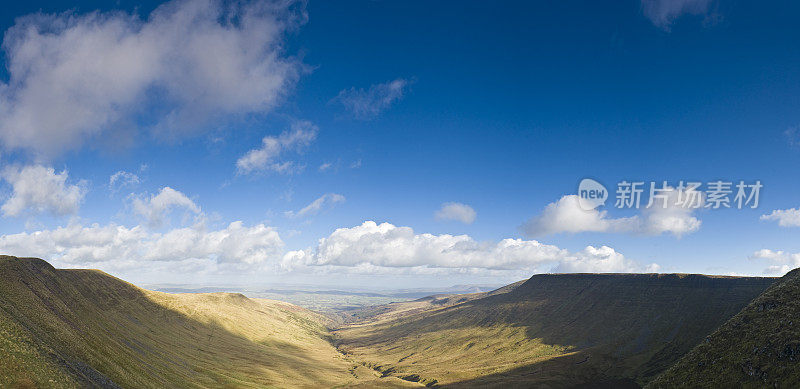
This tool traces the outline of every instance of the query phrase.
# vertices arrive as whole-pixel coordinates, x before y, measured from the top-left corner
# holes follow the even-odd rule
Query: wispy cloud
[[[784,135],[790,147],[795,148],[800,148],[800,127],[794,126],[789,128],[784,131]]]
[[[296,167],[294,162],[290,161],[277,161],[278,157],[287,150],[299,150],[307,146],[317,138],[318,128],[310,122],[306,121],[297,121],[291,124],[290,131],[285,131],[278,136],[267,136],[263,138],[261,147],[256,149],[251,150],[237,160],[236,166],[238,174],[246,174],[258,171],[272,171],[280,173],[289,173]]]
[[[284,212],[284,216],[291,218],[301,218],[315,215],[324,209],[333,207],[336,204],[345,202],[345,197],[339,194],[333,193],[327,193],[313,201],[309,204],[298,211],[288,211]]]
[[[669,31],[674,21],[682,15],[704,15],[708,13],[713,0],[641,0],[643,14],[656,26],[664,30]]]
[[[476,213],[474,209],[468,205],[461,203],[453,202],[443,203],[440,209],[436,211],[434,215],[437,220],[451,220],[458,221],[465,224],[469,224],[473,223],[476,217]]]
[[[128,187],[132,187],[139,184],[141,181],[139,176],[133,173],[125,171],[118,171],[110,176],[109,179],[108,187],[111,192],[116,192],[123,188]]]
[[[372,119],[389,108],[395,102],[403,97],[410,82],[401,78],[385,83],[375,84],[366,89],[349,88],[342,91],[332,100],[339,103],[356,118],[362,120],[367,120]]]

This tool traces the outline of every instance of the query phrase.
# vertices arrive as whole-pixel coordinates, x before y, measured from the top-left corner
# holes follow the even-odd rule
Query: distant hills
[[[646,385],[657,388],[686,387],[799,387],[800,375],[800,273],[797,269],[780,279],[756,277],[729,277],[679,274],[544,274],[492,291],[467,294],[443,294],[368,308],[349,309],[327,316],[281,301],[248,298],[238,293],[165,293],[145,290],[96,270],[60,270],[39,259],[0,256],[0,388],[180,388],[345,387],[349,388],[402,387],[455,387],[630,388]]]
[[[475,293],[494,290],[498,286],[474,285],[456,285],[449,287],[439,287],[385,290],[340,290],[301,285],[294,286],[288,285],[272,288],[252,286],[248,287],[238,287],[234,286],[200,287],[169,285],[151,285],[149,289],[170,293],[204,293],[227,292],[241,293],[249,297],[272,299],[291,303],[312,310],[339,317],[353,316],[349,311],[359,311],[364,308],[384,305],[389,303],[412,300],[436,294],[458,294]]]

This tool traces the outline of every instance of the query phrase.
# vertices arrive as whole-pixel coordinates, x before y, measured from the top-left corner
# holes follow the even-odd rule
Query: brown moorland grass
[[[176,388],[334,387],[355,385],[378,386],[409,386],[413,384],[396,378],[382,379],[374,372],[340,354],[330,343],[324,317],[293,305],[276,301],[249,299],[242,295],[225,293],[176,295],[144,290],[99,271],[89,270],[58,270],[39,259],[0,256],[0,387],[71,388],[75,387]]]
[[[677,274],[553,274],[537,275],[511,291],[436,309],[411,310],[407,315],[384,314],[376,316],[376,320],[352,323],[335,331],[338,346],[343,351],[386,375],[411,379],[430,385],[462,387],[567,387],[579,385],[622,387],[636,387],[647,382],[670,365],[769,286],[775,279],[754,277],[723,277]]]
[[[775,279],[752,277],[723,277],[677,274],[592,274],[540,275],[489,293],[433,296],[419,300],[362,310],[333,334],[325,327],[332,322],[327,317],[290,304],[229,293],[169,294],[144,290],[95,270],[57,270],[42,260],[0,256],[0,387],[216,388],[323,387],[377,388],[433,386],[448,387],[636,387],[648,383],[769,286]],[[797,279],[774,286],[740,314],[740,329],[764,316],[771,320],[770,332],[786,337],[765,338],[764,356],[778,360],[748,359],[750,371],[761,380],[791,371],[797,347],[772,340],[796,339],[792,328],[799,288]],[[710,338],[730,341],[744,335],[733,333]]]

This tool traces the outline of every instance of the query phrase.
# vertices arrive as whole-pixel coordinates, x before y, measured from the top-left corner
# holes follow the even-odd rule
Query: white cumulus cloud
[[[597,250],[590,246],[576,254],[552,245],[543,244],[535,240],[505,239],[498,242],[479,242],[467,235],[449,235],[417,234],[411,227],[400,227],[387,223],[378,224],[372,221],[366,221],[362,225],[350,228],[339,228],[329,236],[320,240],[316,248],[289,252],[284,255],[283,266],[287,268],[310,266],[357,268],[372,271],[378,268],[448,269],[455,272],[467,271],[471,269],[508,271],[512,270],[531,269],[544,265],[557,265],[558,271],[601,271],[624,272],[642,270],[637,265],[612,249],[604,246]]]
[[[777,221],[779,226],[786,227],[795,227],[800,226],[800,209],[796,208],[789,208],[791,209],[779,210],[774,210],[769,214],[762,215],[759,220],[773,221]]]
[[[11,195],[0,208],[5,216],[19,216],[27,213],[34,214],[46,212],[56,215],[76,214],[86,193],[85,183],[80,182],[76,184],[67,184],[68,174],[66,170],[57,174],[53,168],[39,165],[30,165],[22,167],[14,166],[5,168],[0,173],[0,177],[12,186],[12,191]]]
[[[160,190],[158,194],[147,197],[140,196],[132,198],[132,206],[135,213],[145,218],[150,226],[157,227],[162,225],[171,211],[177,209],[183,209],[192,213],[197,214],[201,214],[201,209],[196,203],[183,193],[169,187],[165,187]]]
[[[794,269],[800,267],[800,253],[790,253],[782,251],[775,251],[768,249],[763,249],[753,253],[750,257],[750,259],[757,259],[766,260],[773,264],[764,269],[764,274],[769,274],[781,276]]]
[[[702,192],[690,190],[679,190],[667,187],[666,191],[658,194],[664,197],[656,198],[652,204],[644,204],[641,214],[622,218],[610,218],[605,210],[585,210],[580,207],[579,197],[575,195],[566,195],[556,202],[548,204],[540,215],[533,217],[522,226],[523,231],[530,236],[536,237],[562,233],[598,232],[613,233],[634,233],[654,235],[668,233],[677,237],[698,231],[702,223],[694,214],[697,210],[702,208],[705,201]]]
[[[698,231],[703,222],[693,215],[699,209],[705,205],[705,198],[703,193],[695,190],[678,190],[673,187],[659,195],[664,196],[656,199],[641,212],[643,221],[640,227],[640,232],[647,234],[655,235],[670,233],[677,237]]]
[[[333,100],[343,105],[355,118],[365,120],[372,119],[390,107],[393,103],[402,98],[410,82],[403,79],[397,79],[389,82],[371,85],[368,89],[362,89],[350,88],[341,91]]]
[[[327,193],[313,201],[298,211],[287,211],[283,214],[290,218],[299,218],[316,215],[317,214],[324,209],[333,207],[335,204],[345,202],[346,198],[340,194],[332,193]]]
[[[434,216],[438,220],[451,220],[458,221],[465,224],[469,224],[473,223],[476,217],[476,213],[474,209],[468,205],[456,202],[443,203],[440,209],[436,211]]]
[[[174,0],[158,7],[145,19],[121,12],[66,13],[54,15],[36,14],[18,18],[15,25],[6,32],[3,43],[9,80],[0,86],[0,141],[6,149],[27,149],[45,157],[78,147],[88,139],[103,135],[113,137],[124,128],[134,131],[142,128],[161,137],[173,137],[211,128],[214,121],[229,115],[265,112],[274,106],[297,77],[302,67],[298,61],[283,54],[284,33],[301,23],[305,17],[303,7],[291,1],[261,1],[225,2],[214,0]]]
[[[566,195],[556,202],[548,204],[541,214],[528,221],[523,227],[524,232],[531,236],[544,236],[559,233],[598,232],[628,232],[638,229],[639,221],[637,217],[621,218],[614,219],[607,216],[607,211],[587,210],[582,209],[579,204],[579,199],[577,195]]]
[[[563,258],[560,262],[552,271],[556,273],[573,273],[577,272],[590,273],[629,272],[658,272],[660,266],[656,264],[651,264],[645,267],[641,266],[637,263],[624,257],[622,254],[607,246],[602,246],[598,248],[588,245],[585,249],[570,256]]]
[[[292,124],[290,129],[282,133],[278,136],[267,136],[263,138],[261,147],[256,149],[251,150],[237,160],[236,166],[239,174],[245,174],[257,171],[267,170],[282,173],[286,173],[292,171],[294,167],[294,163],[290,161],[281,162],[277,161],[278,157],[286,151],[291,150],[299,150],[308,145],[317,138],[318,128],[310,122],[306,121],[297,121]]]

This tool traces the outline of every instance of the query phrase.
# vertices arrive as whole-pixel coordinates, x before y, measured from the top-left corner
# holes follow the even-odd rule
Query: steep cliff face
[[[352,324],[336,332],[341,349],[373,363],[374,368],[399,377],[407,376],[438,385],[484,386],[535,385],[556,387],[587,384],[636,386],[647,382],[670,365],[769,286],[775,279],[752,277],[722,277],[674,274],[557,274],[553,275],[536,275],[512,291],[447,307],[369,323]]]
[[[795,269],[783,277],[713,333],[706,337],[684,357],[650,384],[655,388],[686,387],[768,387],[791,388],[800,387],[800,269]]]

